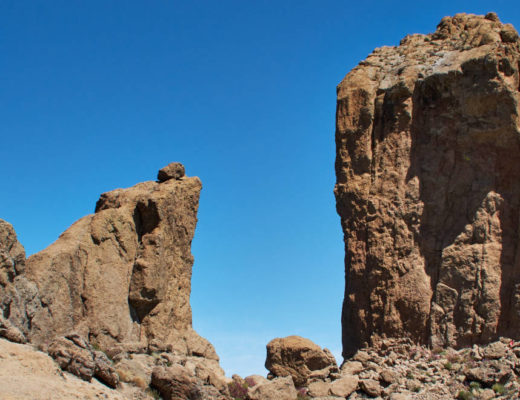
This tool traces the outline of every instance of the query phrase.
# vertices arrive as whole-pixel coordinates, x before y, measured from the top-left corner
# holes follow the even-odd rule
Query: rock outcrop
[[[342,319],[344,356],[349,357],[359,348],[382,337],[409,337],[415,342],[437,346],[464,346],[492,341],[501,336],[520,338],[520,106],[520,40],[512,25],[501,23],[495,13],[484,16],[460,14],[444,18],[433,34],[406,36],[398,47],[379,47],[347,75],[337,88],[336,167],[337,180],[335,193],[345,241],[346,284]]]
[[[0,398],[4,400],[46,400],[95,399],[128,400],[127,396],[94,380],[90,383],[86,382],[67,372],[62,372],[56,363],[45,353],[35,350],[33,346],[13,343],[4,339],[0,339]]]
[[[18,241],[12,225],[0,219],[0,337],[4,337],[11,341],[19,343],[25,343],[31,327],[31,323],[32,319],[41,308],[36,284],[30,281],[24,276],[25,268],[25,252],[23,247]]]
[[[193,260],[190,249],[195,230],[199,196],[201,185],[200,179],[177,173],[174,179],[167,179],[160,182],[144,182],[127,189],[119,189],[102,194],[96,205],[95,214],[86,216],[75,223],[52,245],[27,259],[25,277],[37,283],[43,308],[32,318],[31,342],[45,346],[58,337],[74,331],[102,350],[106,350],[115,345],[140,343],[146,346],[157,343],[188,354],[196,354],[216,359],[216,355],[211,346],[191,329],[191,311],[189,299],[191,287],[191,271]],[[174,163],[174,168],[165,167],[162,171],[178,171],[182,165]]]
[[[119,189],[102,194],[96,205],[95,213],[78,220],[50,246],[26,260],[24,251],[11,225],[0,219],[0,336],[19,343],[29,342],[48,353],[62,370],[72,373],[85,381],[99,382],[123,392],[126,397],[136,399],[149,399],[157,389],[166,398],[179,398],[181,391],[186,399],[228,400],[228,381],[218,363],[218,358],[212,345],[193,330],[190,303],[192,258],[191,245],[195,230],[201,182],[197,177],[185,177],[183,164],[172,163],[159,171],[158,181],[143,182],[127,189]],[[12,394],[0,388],[0,397]],[[178,377],[171,371],[182,371],[182,376]]]

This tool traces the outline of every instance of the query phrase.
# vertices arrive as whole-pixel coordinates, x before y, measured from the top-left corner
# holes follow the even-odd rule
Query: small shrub
[[[445,365],[443,365],[446,370],[451,371],[453,367],[452,363],[449,361],[448,361],[443,364]]]
[[[473,395],[471,392],[463,390],[462,390],[458,392],[456,399],[459,400],[471,400],[473,399]]]
[[[499,383],[495,383],[492,387],[492,389],[495,393],[500,394],[500,395],[505,393],[505,389],[504,385],[503,385]]]
[[[234,380],[234,381],[228,384],[228,388],[231,396],[234,400],[247,400],[248,394],[248,386],[247,382],[244,381],[243,385],[239,382]]]
[[[449,362],[454,363],[456,363],[460,361],[460,356],[456,353],[452,353],[448,354],[446,358],[447,358]]]
[[[479,382],[472,381],[471,383],[470,381],[469,387],[470,387],[472,391],[478,390],[482,387],[481,386]]]
[[[413,373],[409,370],[408,372],[407,370],[406,377],[408,379],[414,379],[414,377]]]
[[[119,378],[122,382],[131,383],[134,378],[133,374],[130,372],[126,370],[122,369],[117,369],[116,371],[119,377]]]

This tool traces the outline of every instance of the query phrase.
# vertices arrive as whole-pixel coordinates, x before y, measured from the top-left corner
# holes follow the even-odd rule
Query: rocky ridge
[[[350,357],[360,348],[387,337],[409,337],[413,342],[436,347],[461,347],[491,342],[501,337],[520,338],[520,295],[519,252],[520,183],[517,167],[520,163],[520,43],[518,34],[511,25],[501,23],[494,12],[483,16],[461,14],[443,18],[434,33],[426,35],[408,35],[398,46],[378,48],[347,75],[337,88],[336,163],[336,202],[344,234],[346,283],[342,320],[344,357]]]
[[[165,399],[229,399],[227,380],[218,362],[218,357],[212,345],[192,329],[190,302],[192,257],[190,249],[195,230],[201,182],[198,178],[185,177],[183,164],[172,163],[159,171],[158,181],[143,182],[127,189],[118,189],[101,195],[93,214],[80,219],[61,235],[55,243],[26,260],[24,251],[11,225],[0,219],[0,335],[13,342],[32,344],[52,357],[62,370],[89,382],[96,380],[123,393],[128,398],[141,399],[152,398],[154,390]],[[18,393],[19,398],[24,398],[25,393]]]

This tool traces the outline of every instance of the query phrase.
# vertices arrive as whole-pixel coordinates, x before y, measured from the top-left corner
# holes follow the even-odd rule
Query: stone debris
[[[360,350],[351,358],[344,362],[338,375],[334,374],[327,377],[310,377],[305,384],[296,386],[298,400],[313,399],[327,400],[338,399],[365,399],[416,400],[469,399],[477,400],[488,399],[520,399],[520,342],[502,337],[499,341],[484,345],[475,345],[471,348],[456,349],[450,348],[433,350],[425,346],[414,344],[410,339],[389,339],[379,340],[378,345]]]

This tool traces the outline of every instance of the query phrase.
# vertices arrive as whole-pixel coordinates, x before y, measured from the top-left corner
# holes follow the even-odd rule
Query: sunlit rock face
[[[520,245],[519,237],[520,207],[520,40],[512,25],[501,23],[494,13],[484,16],[460,14],[442,20],[433,34],[406,36],[397,47],[379,47],[347,75],[337,88],[336,177],[335,194],[345,240],[345,268],[346,282],[342,319],[344,356],[350,356],[357,348],[383,337],[408,337],[419,343],[443,346],[462,346],[490,341],[500,336],[518,338],[520,334]]]
[[[95,213],[78,220],[49,247],[26,260],[25,276],[37,285],[42,306],[31,320],[30,341],[44,347],[60,336],[74,332],[104,350],[120,344],[167,347],[185,354],[194,354],[217,359],[212,345],[193,331],[190,301],[192,262],[191,245],[197,221],[197,213],[201,183],[197,177],[185,177],[182,164],[173,163],[163,169],[159,180],[140,183],[130,188],[114,190],[101,195],[96,205]]]

